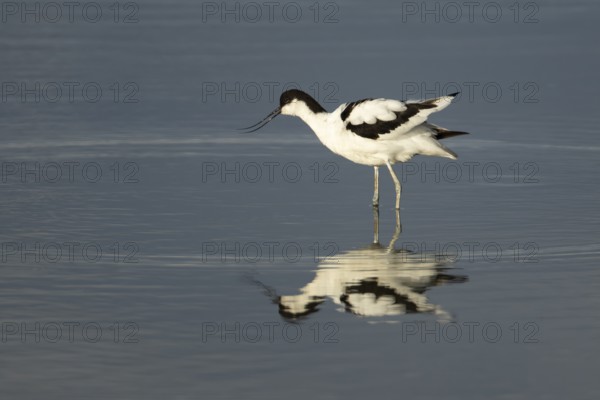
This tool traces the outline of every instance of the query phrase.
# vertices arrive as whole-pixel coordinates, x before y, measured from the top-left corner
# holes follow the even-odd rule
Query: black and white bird
[[[437,98],[419,101],[402,101],[382,98],[376,99],[369,98],[342,104],[330,114],[313,98],[305,92],[293,89],[283,92],[280,98],[280,106],[258,123],[243,129],[247,132],[253,132],[263,127],[279,114],[299,117],[312,129],[322,143],[333,152],[353,162],[374,167],[374,187],[373,206],[379,206],[379,189],[378,179],[380,166],[386,165],[394,182],[396,191],[396,209],[400,208],[401,185],[391,166],[399,162],[405,162],[418,154],[456,159],[457,155],[438,140],[468,133],[460,131],[452,131],[427,122],[428,116],[447,107],[458,93]]]

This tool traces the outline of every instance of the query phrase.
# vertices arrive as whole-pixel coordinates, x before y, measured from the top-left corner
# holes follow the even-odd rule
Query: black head
[[[242,128],[242,130],[246,130],[247,133],[256,131],[264,126],[279,114],[299,116],[299,111],[302,110],[299,103],[303,103],[314,113],[326,112],[326,110],[313,98],[308,94],[300,90],[294,89],[284,91],[280,97],[280,106],[269,114],[269,115],[259,122],[246,128]]]
[[[297,89],[291,89],[282,93],[280,97],[280,108],[282,108],[286,105],[292,103],[294,100],[304,102],[309,108],[313,113],[317,113],[326,112],[326,110],[312,97],[307,93]]]

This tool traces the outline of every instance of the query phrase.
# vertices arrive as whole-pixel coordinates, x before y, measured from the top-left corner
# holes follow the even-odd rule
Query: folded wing
[[[430,114],[441,110],[448,106],[457,93],[450,95],[422,101],[402,101],[386,99],[365,99],[347,104],[340,115],[347,129],[362,137],[370,139],[394,139],[408,132],[417,126],[425,122]]]

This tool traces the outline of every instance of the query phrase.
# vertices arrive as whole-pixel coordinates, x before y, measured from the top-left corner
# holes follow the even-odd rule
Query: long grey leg
[[[379,208],[374,206],[373,209],[374,232],[374,235],[373,244],[379,244]]]
[[[394,182],[396,191],[396,209],[400,210],[400,205],[401,187],[400,183],[396,175],[395,174],[391,165],[388,161],[386,164],[390,172],[392,178]]]
[[[379,203],[379,183],[378,185],[379,177],[379,168],[378,166],[374,166],[374,193],[372,203],[374,207],[378,207]]]
[[[401,226],[399,210],[397,209],[396,208],[395,213],[396,219],[395,230],[392,238],[389,244],[387,249],[388,253],[393,253],[395,244],[399,237],[402,231],[402,226]]]

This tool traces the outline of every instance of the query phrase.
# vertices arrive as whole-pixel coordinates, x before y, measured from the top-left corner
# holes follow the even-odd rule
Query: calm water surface
[[[598,399],[600,277],[598,157],[597,74],[600,59],[596,42],[598,5],[593,1],[526,3],[498,2],[503,18],[494,24],[492,14],[465,15],[454,24],[449,9],[422,22],[418,3],[376,2],[292,3],[304,12],[296,24],[280,14],[250,22],[240,3],[240,22],[229,14],[222,23],[220,3],[143,1],[116,14],[108,2],[99,2],[103,19],[92,24],[76,13],[74,22],[35,22],[5,11],[0,28],[2,99],[0,110],[1,211],[0,320],[2,324],[0,384],[3,399],[87,398],[358,398],[401,393],[411,398]],[[473,133],[445,143],[461,156],[457,161],[420,157],[396,169],[403,182],[402,210],[396,221],[393,187],[386,170],[381,173],[381,208],[378,216],[371,210],[372,171],[332,155],[300,121],[280,117],[255,136],[238,135],[233,128],[251,124],[271,111],[283,86],[292,82],[311,92],[330,110],[342,102],[364,97],[421,98],[461,90],[455,105],[431,119],[438,124]],[[96,103],[81,89],[86,85],[103,90]],[[64,90],[55,102],[50,99],[53,82]],[[65,88],[77,84],[71,100]],[[22,94],[21,84],[35,92]]]

